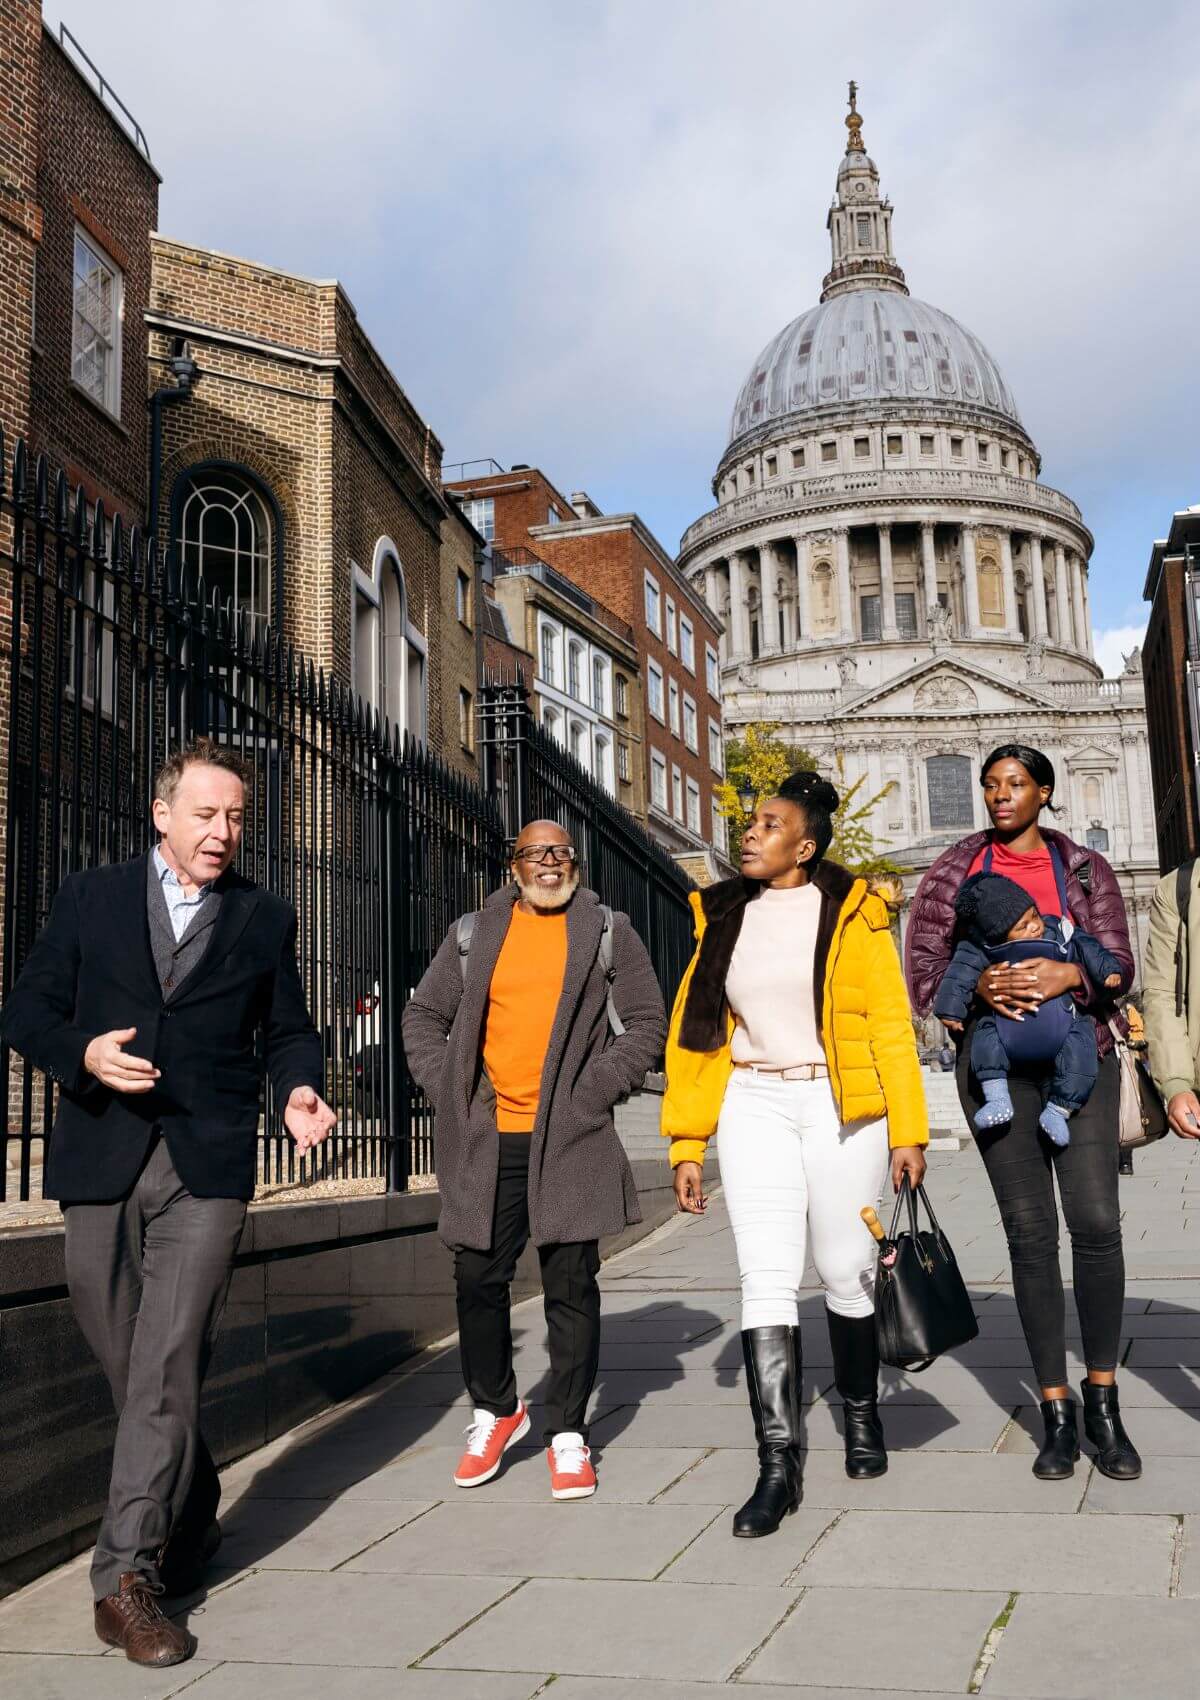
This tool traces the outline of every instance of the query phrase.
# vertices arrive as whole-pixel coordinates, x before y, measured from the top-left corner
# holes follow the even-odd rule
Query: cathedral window
[[[1015,452],[1010,449],[1003,450],[1003,463],[1005,470],[1010,472],[1014,470],[1016,461]]]
[[[836,441],[826,441],[821,443],[821,460],[826,463],[831,462],[835,462],[837,458],[837,445]]]
[[[870,454],[870,438],[863,436],[854,438],[854,450],[855,458],[860,459],[869,458]]]
[[[978,450],[978,458],[980,463],[985,465],[990,463],[990,457],[991,444],[985,441],[979,441],[977,446]]]
[[[897,433],[887,435],[887,452],[889,456],[900,456],[903,452],[903,438],[901,434]]]
[[[895,597],[896,620],[899,637],[914,640],[918,635],[916,608],[916,595],[912,592],[898,592]]]
[[[933,456],[935,452],[935,437],[931,434],[921,434],[920,439],[920,452],[922,456]]]
[[[926,759],[926,771],[930,829],[935,831],[968,828],[974,824],[974,792],[972,763],[968,757],[957,755],[935,755]]]
[[[778,463],[776,455],[767,455],[765,458],[764,473],[766,478],[773,478],[777,476],[778,468]]]
[[[805,463],[805,451],[803,447],[796,447],[791,450],[791,459],[793,469],[800,469],[804,467]]]
[[[964,439],[960,436],[951,436],[950,441],[950,451],[953,458],[959,459],[963,458],[964,452]]]
[[[869,214],[861,213],[856,217],[857,240],[858,246],[865,248],[871,246],[871,219]]]
[[[879,641],[881,634],[880,597],[877,593],[863,596],[859,598],[860,614],[860,632],[863,641]]]

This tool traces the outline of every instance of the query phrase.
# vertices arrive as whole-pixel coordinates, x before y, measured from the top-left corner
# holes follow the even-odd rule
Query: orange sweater
[[[567,952],[566,912],[527,914],[514,904],[510,923],[490,984],[483,1043],[483,1064],[496,1093],[496,1123],[500,1132],[531,1132],[536,1119],[544,1062],[564,980]]]

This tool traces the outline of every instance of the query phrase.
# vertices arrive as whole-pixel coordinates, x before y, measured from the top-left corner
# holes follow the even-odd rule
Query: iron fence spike
[[[43,451],[37,455],[35,463],[35,514],[39,524],[47,524],[49,519],[49,470],[47,458]]]
[[[103,499],[98,497],[93,510],[92,533],[92,556],[98,566],[106,563],[108,554],[107,531]]]
[[[54,528],[60,539],[66,536],[68,524],[69,502],[69,488],[64,471],[60,468],[56,476],[55,489],[55,501]]]
[[[27,471],[27,449],[23,438],[18,438],[14,455],[12,482],[12,505],[18,510],[24,508]]]

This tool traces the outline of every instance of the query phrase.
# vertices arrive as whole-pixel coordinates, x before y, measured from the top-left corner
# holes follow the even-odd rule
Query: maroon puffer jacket
[[[1106,1023],[1116,999],[1129,990],[1135,971],[1124,904],[1113,868],[1101,854],[1080,846],[1060,832],[1042,828],[1042,837],[1057,848],[1065,869],[1069,907],[1076,924],[1097,938],[1122,963],[1123,979],[1119,988],[1093,988],[1086,979],[1078,1002],[1097,1018],[1098,1051],[1104,1057],[1114,1044]],[[956,944],[954,902],[974,859],[992,835],[986,831],[970,834],[944,852],[927,872],[919,885],[909,917],[905,942],[905,974],[914,1011],[923,1015],[930,1009]],[[1090,867],[1083,877],[1089,889],[1080,881],[1080,871]]]

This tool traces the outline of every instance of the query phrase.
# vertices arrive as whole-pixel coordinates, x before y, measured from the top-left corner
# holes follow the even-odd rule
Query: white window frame
[[[467,519],[486,542],[493,542],[495,534],[495,502],[492,496],[466,499],[462,504]]]
[[[560,670],[559,662],[562,657],[562,646],[563,630],[557,623],[544,616],[539,616],[538,627],[538,654],[537,661],[542,682],[556,689],[562,688],[559,679]],[[551,667],[547,673],[545,665],[547,635],[552,646]]]
[[[660,664],[652,659],[647,660],[647,707],[650,714],[662,724],[666,725],[666,700],[664,672]],[[655,704],[656,695],[658,703],[657,708]]]
[[[631,782],[632,776],[631,751],[628,741],[620,738],[617,743],[617,771],[618,779],[625,784]]]
[[[352,608],[350,674],[359,695],[386,718],[391,727],[424,742],[427,738],[429,669],[427,640],[410,622],[407,580],[400,551],[391,536],[382,536],[375,545],[370,575],[352,562],[351,579]],[[385,572],[393,575],[399,601],[398,630],[393,633],[383,633]],[[374,617],[361,621],[372,648],[366,668],[359,653],[360,635],[360,604],[374,609]],[[414,656],[418,666],[418,701],[411,704]],[[386,657],[380,655],[384,641],[394,646],[394,653]],[[388,701],[381,701],[381,686],[387,684]]]
[[[664,755],[652,747],[650,751],[651,803],[665,813],[669,812],[667,760]]]
[[[720,669],[718,652],[711,644],[706,642],[705,647],[706,673],[706,687],[710,696],[719,702],[720,698]]]
[[[698,755],[698,720],[697,705],[689,693],[683,693],[683,737],[688,748]]]
[[[459,623],[469,630],[473,629],[472,614],[472,578],[460,568],[456,570],[456,612]]]
[[[714,772],[723,777],[724,773],[723,743],[722,732],[720,722],[710,717],[708,722],[709,736],[709,760],[710,766]],[[715,752],[717,759],[713,760]]]
[[[667,596],[665,600],[666,620],[665,642],[669,653],[673,655],[677,654],[678,650],[677,627],[676,622],[677,618],[676,605],[673,597]]]
[[[591,663],[591,675],[592,705],[598,714],[611,718],[611,668],[607,657],[602,652],[593,652]]]
[[[678,764],[672,764],[671,777],[671,787],[672,813],[675,819],[681,823],[685,820],[685,798],[682,771]]]
[[[680,640],[680,657],[683,664],[694,677],[695,671],[695,652],[694,627],[690,619],[681,612],[679,620]]]
[[[616,674],[614,681],[614,691],[613,696],[614,718],[628,719],[629,715],[629,694],[630,686],[628,676],[624,674]]]
[[[465,687],[460,685],[458,689],[460,742],[465,750],[474,752],[474,705],[472,693]]]
[[[568,637],[566,653],[566,665],[565,688],[568,695],[575,701],[581,703],[585,701],[584,691],[583,663],[585,652],[585,646],[582,640]],[[573,679],[573,664],[576,673]]]
[[[648,629],[656,636],[662,637],[662,593],[657,579],[647,571],[644,575],[644,588],[645,622]]]
[[[701,793],[699,784],[689,776],[686,781],[686,822],[688,829],[698,837],[701,835]]]
[[[721,810],[718,798],[714,795],[711,800],[711,841],[715,849],[722,853],[726,852],[728,843],[727,832],[728,823]]]
[[[677,737],[681,735],[681,726],[680,689],[677,681],[672,678],[668,682],[668,712],[670,729]]]
[[[77,223],[74,228],[72,275],[71,380],[80,391],[118,422],[121,414],[122,352],[124,317],[124,274],[122,269],[94,237]],[[79,289],[76,261],[81,246],[112,279],[111,338],[106,344],[109,355],[106,365],[103,395],[99,395],[77,375],[82,352],[79,328],[81,317],[76,306],[76,297]]]

